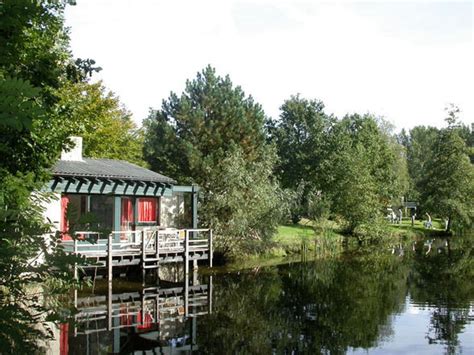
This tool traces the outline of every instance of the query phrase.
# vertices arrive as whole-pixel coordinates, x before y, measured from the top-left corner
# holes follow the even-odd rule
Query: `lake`
[[[321,353],[342,354],[407,354],[474,354],[474,270],[473,245],[472,241],[452,238],[412,242],[407,241],[388,247],[375,246],[349,250],[332,257],[242,269],[234,268],[216,268],[211,271],[204,268],[184,279],[180,269],[169,270],[165,281],[144,287],[139,283],[125,280],[115,281],[111,289],[106,282],[96,282],[93,294],[90,290],[77,293],[75,301],[80,313],[75,316],[75,322],[61,325],[58,338],[53,348],[64,354],[144,353],[157,354],[199,353],[206,354],[317,354]]]

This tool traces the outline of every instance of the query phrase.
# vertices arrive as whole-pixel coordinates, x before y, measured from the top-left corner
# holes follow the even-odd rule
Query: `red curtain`
[[[60,324],[60,355],[65,355],[69,354],[69,346],[68,342],[69,332],[69,324],[65,323],[61,323],[63,324]]]
[[[73,239],[67,234],[69,227],[67,217],[67,210],[69,203],[69,198],[66,194],[61,197],[61,212],[60,229],[63,234],[62,235],[62,239],[65,240],[69,240]]]
[[[121,224],[122,230],[130,230],[131,228],[130,224],[133,223],[134,219],[133,207],[132,200],[129,198],[122,198],[121,209]]]
[[[150,313],[148,312],[143,315],[144,311],[142,309],[139,313],[138,311],[137,319],[137,323],[139,323],[139,325],[137,325],[137,329],[148,329],[152,327],[153,323],[153,319]]]
[[[140,198],[138,201],[138,222],[155,222],[157,221],[156,214],[157,208],[156,210],[157,205],[156,200],[155,198]]]

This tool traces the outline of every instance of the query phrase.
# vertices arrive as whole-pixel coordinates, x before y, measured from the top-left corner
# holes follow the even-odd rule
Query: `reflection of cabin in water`
[[[57,198],[46,206],[46,216],[61,233],[65,250],[88,258],[94,266],[109,266],[109,277],[113,266],[141,265],[142,270],[156,268],[163,262],[194,261],[205,259],[212,259],[212,230],[197,228],[197,186],[178,186],[175,180],[152,171],[124,161],[105,159],[90,159],[82,157],[82,138],[73,136],[74,147],[70,152],[64,153],[53,169],[53,177],[49,184],[48,188]]]
[[[59,327],[56,341],[49,346],[58,350],[60,354],[68,354],[71,349],[73,353],[94,353],[101,349],[109,349],[108,353],[120,354],[124,353],[151,353],[170,354],[178,352],[198,351],[197,342],[197,317],[212,313],[212,276],[203,281],[197,279],[197,275],[194,271],[181,282],[151,287],[136,288],[119,292],[112,290],[112,283],[107,283],[108,287],[104,291],[96,290],[94,294],[75,295],[74,304],[77,311],[70,324],[63,324]]]

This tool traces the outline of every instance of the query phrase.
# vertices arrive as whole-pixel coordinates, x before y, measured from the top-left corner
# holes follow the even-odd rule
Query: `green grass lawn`
[[[268,252],[267,256],[273,257],[278,256],[282,257],[301,253],[304,244],[306,250],[311,251],[317,250],[318,253],[333,252],[337,251],[342,243],[343,237],[339,232],[339,227],[335,222],[329,221],[325,221],[316,223],[303,218],[298,224],[282,225],[279,226],[276,234],[272,239],[274,247]],[[433,220],[433,228],[427,229],[424,225],[422,220],[416,220],[414,226],[411,225],[411,220],[407,218],[403,220],[401,224],[386,224],[387,238],[410,237],[418,237],[444,235],[444,224],[442,220],[438,219]]]
[[[278,227],[277,233],[274,238],[274,242],[286,244],[291,244],[296,242],[300,243],[303,239],[307,238],[314,237],[315,233],[314,228],[310,225],[306,224],[297,224],[293,225],[282,225]]]
[[[429,229],[424,226],[424,221],[420,220],[416,220],[413,227],[410,219],[403,219],[401,224],[390,224],[389,229],[394,232],[412,234],[422,235],[427,236],[431,236],[440,234],[440,235],[445,233],[443,220],[439,219],[432,219],[433,228]]]
[[[342,237],[337,231],[338,229],[336,224],[330,221],[318,222],[318,223],[310,221],[306,219],[302,219],[298,224],[284,225],[279,226],[276,234],[272,240],[275,246],[273,249],[272,254],[281,255],[287,255],[301,252],[304,244],[305,249],[309,251],[319,249],[333,249],[334,245],[339,245]]]

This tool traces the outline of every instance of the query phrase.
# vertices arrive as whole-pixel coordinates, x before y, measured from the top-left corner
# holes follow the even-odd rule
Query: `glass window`
[[[138,223],[155,223],[156,225],[157,219],[157,198],[138,198]]]
[[[108,229],[113,230],[114,218],[114,199],[112,196],[94,195],[90,195],[90,211],[96,221],[99,228],[104,228]]]

